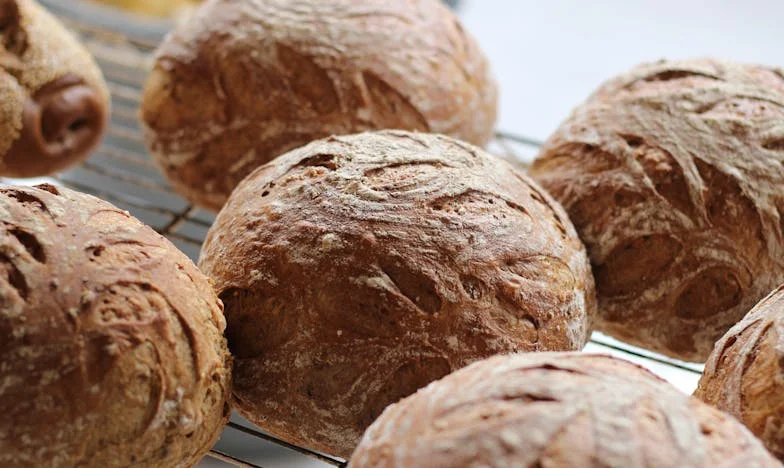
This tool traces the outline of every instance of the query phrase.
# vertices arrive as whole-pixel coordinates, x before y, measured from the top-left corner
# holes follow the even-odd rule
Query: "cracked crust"
[[[588,250],[594,269],[599,300],[598,329],[625,341],[681,359],[704,362],[716,341],[760,299],[784,280],[784,118],[784,75],[780,69],[703,59],[684,61],[665,61],[639,66],[603,85],[569,117],[547,142],[530,172],[567,210]]]
[[[326,1],[254,0],[207,0],[192,20],[178,28],[161,46],[143,97],[142,112],[149,147],[176,188],[194,203],[217,211],[235,186],[255,168],[288,151],[326,136],[389,128],[443,133],[481,146],[489,140],[496,117],[497,93],[486,59],[454,15],[438,0],[330,0]]]
[[[769,450],[784,462],[784,286],[781,286],[753,309],[717,343],[708,361],[695,396],[712,405],[735,416],[763,441]]]
[[[634,468],[657,467],[705,468],[719,467],[776,467],[781,466],[749,432],[733,418],[687,396],[641,367],[607,356],[578,353],[530,353],[495,357],[474,364],[428,386],[384,411],[367,431],[350,461],[349,468],[433,467],[617,467]]]
[[[199,265],[213,280],[226,308],[228,343],[235,357],[235,399],[239,411],[262,428],[288,441],[344,457],[348,456],[364,430],[388,404],[477,359],[508,351],[580,350],[586,342],[595,308],[593,282],[585,251],[560,206],[530,180],[505,163],[475,147],[447,137],[394,131],[326,138],[289,153],[260,168],[239,185],[209,231]]]
[[[0,187],[0,413],[0,466],[117,466],[184,467],[194,465],[214,443],[229,416],[230,358],[223,334],[225,324],[220,303],[205,276],[167,240],[123,211],[96,198],[45,184],[36,188]]]

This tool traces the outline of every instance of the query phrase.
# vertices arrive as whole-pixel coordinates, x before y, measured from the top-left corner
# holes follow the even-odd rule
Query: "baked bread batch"
[[[703,59],[683,61],[663,61],[642,65],[602,85],[584,104],[578,106],[544,146],[530,173],[565,207],[588,249],[594,269],[599,300],[598,329],[626,341],[680,359],[704,362],[716,341],[759,300],[784,281],[784,88],[784,71],[774,68]]]
[[[684,394],[641,367],[607,356],[578,353],[531,353],[521,355],[499,356],[479,362],[452,374],[386,409],[367,431],[348,465],[353,468],[415,467],[613,467],[636,468],[659,467],[700,468],[753,466],[761,468],[781,466],[752,434],[733,418]]]
[[[486,58],[458,20],[439,0],[208,0],[161,43],[141,99],[140,119],[152,154],[175,188],[195,205],[220,211],[202,249],[198,267],[155,231],[107,202],[50,184],[30,188],[0,185],[0,466],[109,467],[185,467],[195,465],[217,439],[233,408],[266,431],[287,442],[348,459],[352,467],[572,467],[775,467],[784,455],[784,69],[707,59],[645,63],[605,83],[570,115],[545,144],[528,175],[480,148],[493,136],[498,92]],[[0,176],[28,177],[57,172],[86,157],[99,140],[108,120],[109,93],[90,54],[33,0],[0,1]],[[644,369],[616,358],[580,353],[594,327],[620,339],[682,360],[708,361],[695,398],[681,393]],[[101,0],[152,13],[183,1]]]
[[[388,128],[443,133],[481,146],[491,138],[496,115],[497,91],[484,55],[441,0],[390,1],[386,0],[259,1],[207,0],[190,21],[176,28],[160,47],[143,97],[142,116],[151,152],[177,190],[195,204],[218,211],[236,185],[255,168],[292,149],[326,136]]]
[[[784,286],[779,288],[753,308],[745,318],[737,324],[719,341],[706,365],[705,371],[695,395],[699,398],[738,418],[758,436],[772,453],[784,462]]]
[[[230,347],[235,356],[235,395],[238,411],[267,431],[304,446],[347,458],[365,429],[385,407],[430,382],[485,356],[518,351],[579,350],[585,345],[595,308],[593,282],[585,250],[563,211],[539,187],[508,164],[466,143],[446,137],[397,130],[326,138],[282,156],[251,174],[233,193],[207,236],[198,266],[215,281],[216,291],[224,302]]]
[[[58,21],[33,0],[0,0],[0,176],[17,177],[29,177],[45,175],[60,171],[84,159],[100,140],[108,121],[109,93],[100,71],[90,55]]]
[[[0,434],[0,466],[93,467],[136,466],[165,467],[190,466],[196,463],[214,443],[229,416],[231,361],[223,334],[225,324],[221,304],[206,278],[189,259],[158,233],[109,203],[64,188],[44,185],[33,188],[0,188]]]

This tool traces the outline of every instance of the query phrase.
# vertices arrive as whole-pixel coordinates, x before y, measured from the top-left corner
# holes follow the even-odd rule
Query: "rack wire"
[[[92,157],[83,164],[54,178],[21,181],[6,179],[0,182],[30,184],[45,181],[62,185],[97,196],[127,210],[162,234],[193,259],[197,259],[201,244],[214,218],[212,214],[190,205],[174,191],[147,154],[137,116],[143,83],[152,60],[151,54],[170,24],[166,22],[136,21],[132,18],[76,0],[42,0],[83,42],[97,59],[108,81],[113,100],[111,123],[106,138]],[[225,430],[220,442],[208,453],[211,459],[201,462],[204,467],[232,465],[241,467],[282,466],[345,466],[344,460],[291,444],[259,430],[235,415]],[[677,361],[627,345],[595,332],[586,350],[608,353],[640,363],[667,379],[686,392],[693,391],[703,366]],[[521,165],[532,160],[541,142],[510,132],[498,132],[488,149],[495,154]]]

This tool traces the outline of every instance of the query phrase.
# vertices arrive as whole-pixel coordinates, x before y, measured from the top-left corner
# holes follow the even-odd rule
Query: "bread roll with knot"
[[[45,185],[36,188],[0,187],[0,410],[0,466],[191,467],[212,447],[229,416],[230,374],[231,361],[223,334],[225,323],[219,301],[206,277],[170,242],[128,214],[103,201],[63,188]]]
[[[60,171],[86,158],[98,143],[106,128],[109,114],[109,92],[100,71],[90,55],[64,27],[59,21],[33,0],[0,0],[0,175],[10,177],[27,177],[40,176]]]
[[[209,232],[201,254],[200,268],[215,281],[217,292],[225,304],[229,345],[235,357],[235,399],[239,412],[261,427],[287,441],[344,457],[350,454],[363,431],[388,404],[471,362],[500,352],[581,349],[587,340],[595,306],[593,283],[585,251],[561,208],[535,184],[510,165],[466,143],[443,136],[394,131],[325,138],[289,153],[258,169],[238,186]]]
[[[142,113],[149,148],[177,190],[197,205],[218,211],[238,183],[255,168],[288,151],[323,137],[380,129],[418,130],[446,134],[481,146],[490,139],[496,117],[497,90],[486,59],[471,36],[466,33],[455,16],[440,0],[389,1],[385,0],[207,0],[191,20],[175,30],[161,46],[143,96]]]
[[[774,68],[704,59],[679,61],[664,61],[642,65],[602,85],[586,102],[576,108],[544,146],[530,173],[566,208],[589,252],[596,277],[600,312],[596,328],[620,339],[676,358],[704,362],[717,340],[759,300],[784,280],[784,129],[784,71]]]
[[[755,437],[732,417],[687,396],[641,367],[609,356],[574,353],[529,353],[494,357],[474,364],[431,384],[413,395],[386,409],[364,435],[349,464],[349,468],[424,467],[604,467],[645,468],[781,467]]]
[[[784,286],[781,286],[756,306],[718,342],[708,361],[695,396],[712,405],[735,416],[763,441],[769,450],[784,462]]]

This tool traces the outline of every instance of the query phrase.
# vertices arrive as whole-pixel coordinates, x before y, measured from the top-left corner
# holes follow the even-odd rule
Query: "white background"
[[[490,59],[501,90],[502,100],[499,128],[543,140],[555,129],[562,119],[602,81],[641,62],[667,58],[684,58],[706,56],[784,66],[784,0],[661,0],[657,1],[579,0],[534,1],[528,0],[462,0],[458,9],[466,27],[475,36]]]

